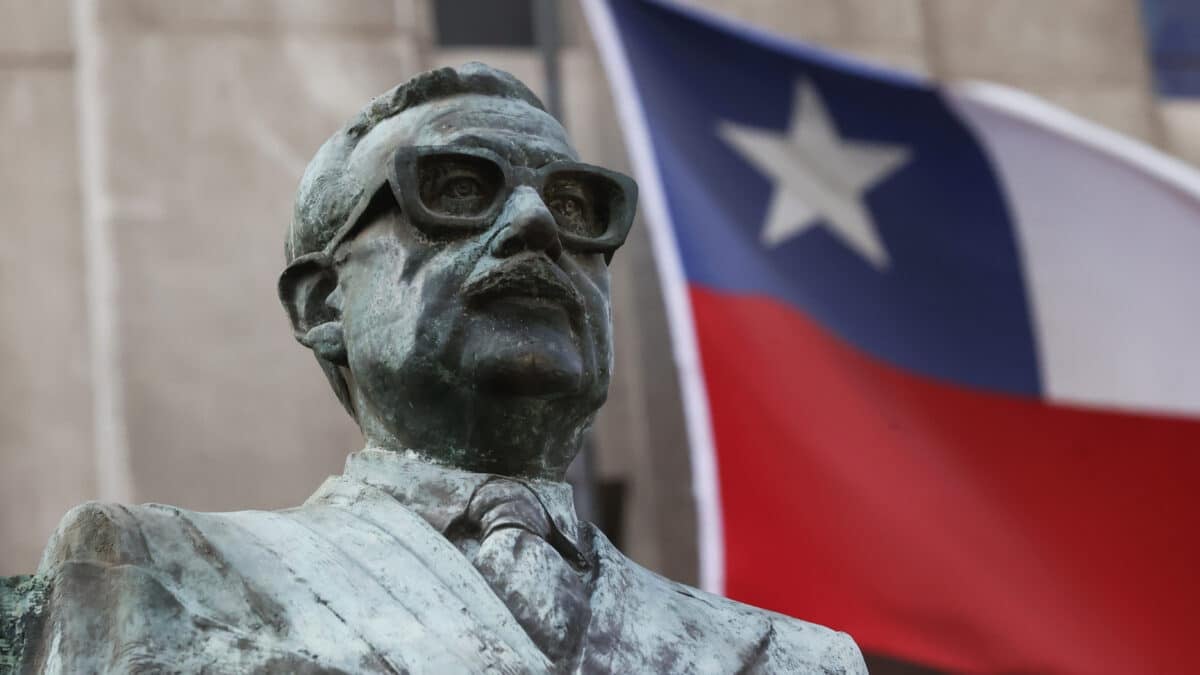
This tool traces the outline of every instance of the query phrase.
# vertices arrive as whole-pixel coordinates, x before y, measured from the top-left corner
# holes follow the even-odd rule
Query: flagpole
[[[542,58],[545,83],[545,103],[549,112],[565,126],[562,102],[559,52],[561,44],[560,23],[558,9],[559,0],[535,0],[534,7],[535,34]],[[578,459],[568,468],[568,479],[575,491],[574,500],[580,520],[595,522],[597,517],[594,460],[595,445],[590,432],[583,440]]]
[[[559,58],[559,51],[561,43],[558,0],[535,0],[535,34],[542,55],[545,84],[546,104],[549,112],[563,123]]]
[[[701,588],[714,594],[725,594],[724,535],[721,502],[707,392],[700,361],[691,303],[662,183],[654,148],[630,67],[607,0],[580,0],[603,62],[625,139],[626,147],[638,179],[645,224],[649,233],[664,300],[683,401],[691,461],[692,485],[696,508]]]

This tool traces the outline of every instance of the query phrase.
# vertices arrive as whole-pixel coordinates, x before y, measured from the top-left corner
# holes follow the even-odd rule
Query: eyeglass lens
[[[466,218],[484,215],[493,205],[503,186],[503,175],[499,167],[486,159],[467,155],[430,155],[420,159],[418,166],[419,195],[423,204],[432,214]]]
[[[433,154],[420,158],[417,167],[418,194],[424,207],[432,214],[462,218],[485,217],[502,194],[506,194],[503,172],[495,163],[485,158],[461,154]],[[596,238],[605,235],[611,210],[610,202],[616,197],[617,189],[608,178],[582,169],[564,169],[547,175],[542,184],[541,196],[563,232],[586,238]]]

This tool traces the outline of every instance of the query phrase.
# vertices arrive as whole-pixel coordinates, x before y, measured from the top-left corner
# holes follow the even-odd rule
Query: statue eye
[[[555,217],[561,229],[570,233],[585,236],[597,236],[594,214],[584,186],[575,181],[564,180],[551,184],[546,194],[546,203]]]
[[[570,220],[578,220],[581,216],[582,210],[582,206],[579,200],[573,197],[560,197],[551,200],[551,208],[559,215]]]
[[[437,158],[422,167],[420,190],[421,199],[427,208],[434,213],[458,217],[482,216],[492,204],[500,182],[497,169],[489,171],[482,161],[474,161],[470,158],[453,157],[449,158]]]
[[[443,187],[441,192],[443,197],[447,197],[453,199],[468,199],[482,195],[483,190],[478,181],[469,177],[459,177],[447,182]]]

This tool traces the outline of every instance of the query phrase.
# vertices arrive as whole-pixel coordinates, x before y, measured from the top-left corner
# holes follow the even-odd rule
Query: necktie
[[[476,491],[468,507],[467,517],[478,529],[479,548],[474,552],[473,563],[533,641],[551,661],[567,669],[578,655],[580,642],[589,620],[588,588],[582,572],[575,569],[566,559],[583,560],[573,548],[560,541],[563,553],[550,542],[562,540],[555,532],[545,509],[529,487],[516,481],[504,479],[492,479]]]

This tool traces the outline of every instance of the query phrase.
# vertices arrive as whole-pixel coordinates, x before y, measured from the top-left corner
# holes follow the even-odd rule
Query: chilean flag
[[[1200,617],[1200,174],[1152,149],[1015,91],[984,84],[946,85],[873,67],[662,1],[585,0],[635,164],[663,285],[684,394],[699,514],[704,587],[743,601],[849,631],[875,664],[902,663],[934,671],[993,673],[1193,673]]]

